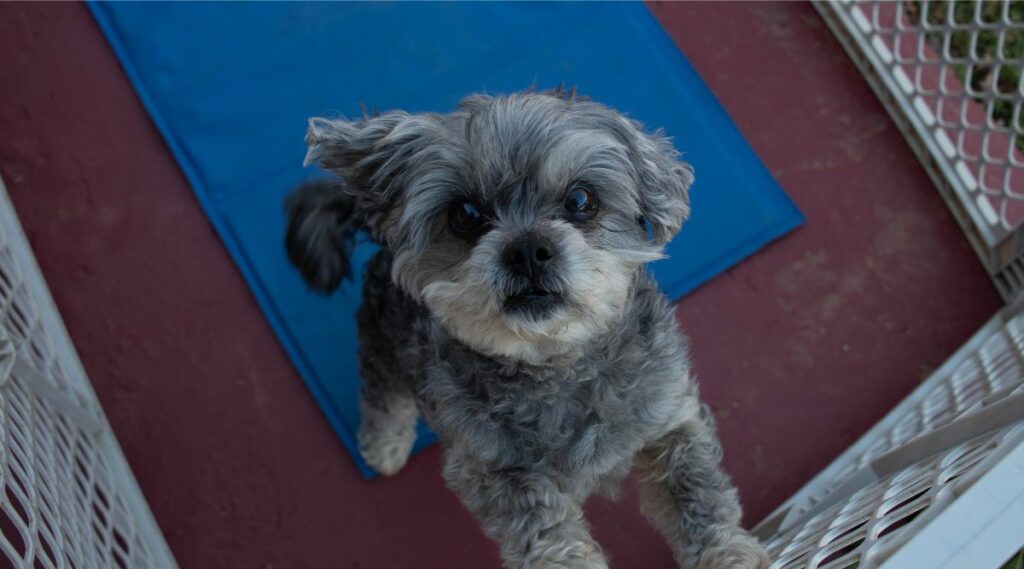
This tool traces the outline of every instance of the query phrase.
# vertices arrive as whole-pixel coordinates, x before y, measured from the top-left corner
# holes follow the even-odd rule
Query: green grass
[[[994,88],[998,94],[1012,95],[1019,92],[1023,66],[1018,62],[996,67],[994,59],[999,49],[997,33],[987,30],[978,31],[972,47],[972,31],[954,30],[930,31],[925,34],[926,41],[936,52],[945,53],[947,43],[949,55],[956,59],[969,58],[976,62],[972,67],[957,63],[952,65],[953,71],[963,84],[970,87],[971,92],[982,92]],[[915,1],[904,4],[906,14],[911,23],[921,25],[923,20],[933,26],[947,26],[951,14],[953,24],[966,24],[974,21],[976,13],[983,22],[997,22],[1001,20],[1004,1],[982,1],[979,9],[978,2],[961,0],[953,1],[939,0],[935,1]],[[1024,59],[1024,29],[1007,29],[1005,33],[1001,56],[1005,59]],[[1014,102],[1006,100],[994,100],[986,110],[992,122],[1007,127],[1012,127]],[[1009,3],[1009,19],[1014,22],[1024,22],[1024,0],[1014,0]],[[1017,130],[1024,130],[1024,113],[1020,113]],[[1018,148],[1024,152],[1024,137],[1018,136],[1016,142]],[[974,101],[984,105],[984,99],[975,96]]]
[[[1008,561],[1004,564],[1002,569],[1024,569],[1024,549],[1015,555]]]

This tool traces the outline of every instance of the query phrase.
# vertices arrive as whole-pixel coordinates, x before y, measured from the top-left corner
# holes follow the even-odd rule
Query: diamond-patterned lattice
[[[68,339],[0,183],[0,566],[22,568],[157,568],[176,566],[127,467]]]
[[[852,480],[881,455],[894,451],[933,431],[967,417],[1006,398],[1024,396],[1024,311],[1003,320],[1003,316],[996,317],[950,359],[948,363],[937,371],[887,417],[845,453],[824,473],[788,501],[784,508],[790,508],[787,519],[804,515]]]
[[[952,485],[958,494],[990,466],[985,460],[1004,444],[1019,444],[1024,431],[1024,423],[1019,423],[959,445],[935,456],[925,459],[860,490],[802,523],[780,533],[767,540],[766,546],[773,560],[771,569],[852,569],[874,550],[881,550],[906,541],[917,529],[914,520],[936,503],[939,493]]]
[[[873,48],[890,65],[889,69],[905,94],[909,96],[915,112],[932,130],[933,137],[969,191],[981,193],[986,199],[975,203],[998,237],[1017,227],[1024,219],[1024,119],[1021,115],[1024,98],[1023,68],[1024,64],[1024,2],[916,2],[859,2],[851,8],[868,20]]]
[[[1024,287],[1024,123],[1024,1],[977,2],[917,1],[843,1],[818,7],[865,72],[934,177],[945,181],[938,185],[1007,299]]]
[[[870,446],[837,475],[830,488],[839,487],[848,476],[880,455],[914,440],[920,436],[948,424],[1004,397],[1024,393],[1024,313],[1013,318],[989,337],[976,352],[964,354],[964,359],[950,374],[931,385],[922,401],[908,409],[891,429],[879,435]]]

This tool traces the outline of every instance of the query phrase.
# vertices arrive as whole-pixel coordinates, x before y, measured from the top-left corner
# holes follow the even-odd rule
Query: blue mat
[[[652,267],[667,294],[678,298],[801,223],[803,218],[749,148],[718,103],[643,4],[361,3],[357,4],[237,3],[94,3],[89,5],[140,96],[308,387],[365,475],[373,475],[355,450],[359,386],[353,313],[360,299],[360,283],[350,283],[330,298],[310,293],[283,253],[283,196],[300,181],[318,174],[302,167],[306,118],[331,112],[358,117],[360,102],[382,110],[447,111],[472,91],[508,92],[534,86],[578,85],[580,92],[624,111],[651,127],[664,127],[697,170],[697,181],[692,193],[693,217],[668,249],[671,258]],[[356,251],[361,260],[373,254],[369,245]],[[417,447],[428,445],[432,437],[424,430]]]

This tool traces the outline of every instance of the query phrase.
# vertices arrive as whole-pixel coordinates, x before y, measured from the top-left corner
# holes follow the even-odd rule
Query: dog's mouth
[[[509,313],[525,314],[535,317],[545,317],[564,303],[563,295],[555,291],[536,286],[531,286],[505,298],[504,305],[504,312]]]

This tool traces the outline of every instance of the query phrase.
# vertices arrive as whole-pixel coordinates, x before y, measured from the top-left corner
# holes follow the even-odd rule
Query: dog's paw
[[[361,429],[359,435],[359,449],[366,463],[379,473],[386,476],[394,475],[406,464],[416,438],[415,428],[409,427],[400,427],[402,428],[378,429]]]
[[[603,560],[594,560],[577,559],[560,562],[538,564],[534,566],[538,569],[608,569],[607,563]]]
[[[608,569],[608,565],[606,561],[603,557],[571,557],[571,558],[555,561],[549,561],[541,560],[530,567],[540,569]]]
[[[755,538],[748,535],[737,535],[726,543],[708,548],[701,555],[699,569],[768,569],[771,563],[768,554]]]
[[[527,566],[533,569],[608,569],[608,564],[598,545],[591,541],[580,541],[582,542],[549,543]]]

